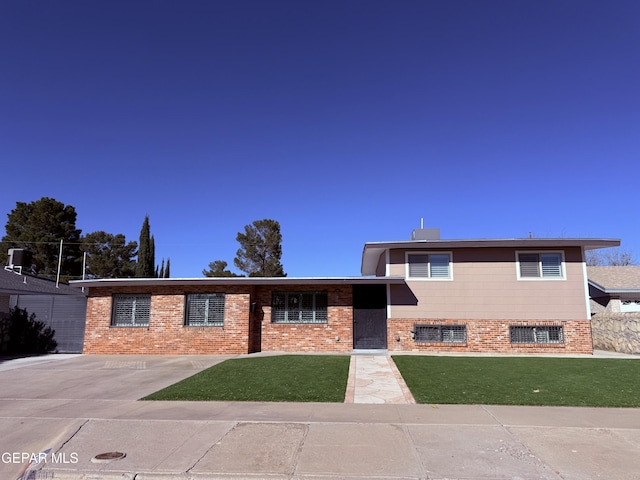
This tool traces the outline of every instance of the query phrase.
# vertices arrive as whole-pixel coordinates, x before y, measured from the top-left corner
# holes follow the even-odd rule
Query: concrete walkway
[[[403,404],[416,403],[390,356],[383,354],[373,354],[369,355],[351,355],[349,378],[345,399],[345,403],[371,404]]]

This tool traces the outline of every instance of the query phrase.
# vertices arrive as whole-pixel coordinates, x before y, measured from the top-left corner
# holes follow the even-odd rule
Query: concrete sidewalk
[[[83,356],[46,363],[40,362],[0,372],[0,454],[0,478],[14,480],[25,462],[13,462],[12,453],[39,453],[50,447],[52,452],[33,478],[67,480],[188,480],[258,478],[283,479],[530,479],[575,480],[592,479],[639,480],[640,465],[640,409],[618,409],[460,405],[275,403],[251,402],[141,402],[136,399],[216,363],[226,357],[202,356]],[[98,454],[124,452],[125,458],[101,463],[92,461]]]
[[[57,427],[65,427],[68,433],[53,446],[58,455],[70,463],[47,463],[35,478],[74,480],[84,479],[191,480],[230,478],[266,478],[361,479],[365,478],[438,479],[527,479],[580,480],[597,478],[623,480],[638,479],[640,470],[640,411],[631,409],[602,409],[418,405],[214,403],[207,404],[147,402],[135,409],[128,405],[119,405],[114,411],[118,418],[94,418],[68,419],[36,418],[22,419],[20,429],[30,425],[36,431],[43,422],[59,422]],[[124,452],[125,458],[107,463],[92,463],[92,457],[106,452]]]

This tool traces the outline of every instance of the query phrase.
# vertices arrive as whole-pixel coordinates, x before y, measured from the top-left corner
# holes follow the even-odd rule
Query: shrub
[[[11,309],[9,315],[2,320],[3,326],[0,330],[5,331],[8,335],[7,349],[6,353],[11,354],[42,354],[55,352],[57,347],[57,342],[53,339],[55,331],[48,326],[43,322],[37,320],[35,314],[29,315],[26,309],[21,309],[16,307]]]

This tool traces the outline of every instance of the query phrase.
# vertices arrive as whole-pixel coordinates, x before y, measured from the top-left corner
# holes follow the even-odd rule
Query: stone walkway
[[[391,358],[385,354],[360,355],[351,355],[349,378],[345,403],[378,404],[404,404],[415,403],[414,399]]]

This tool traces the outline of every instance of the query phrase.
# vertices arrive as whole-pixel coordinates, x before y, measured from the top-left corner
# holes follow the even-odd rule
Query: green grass
[[[483,357],[447,357],[396,355],[393,359],[417,402],[439,404],[481,404],[614,407],[640,407],[640,361],[619,359],[602,359]]]
[[[184,400],[207,401],[258,401],[281,402],[343,402],[345,397],[350,357],[346,356],[294,355],[259,357],[228,360],[141,399],[144,400]]]

